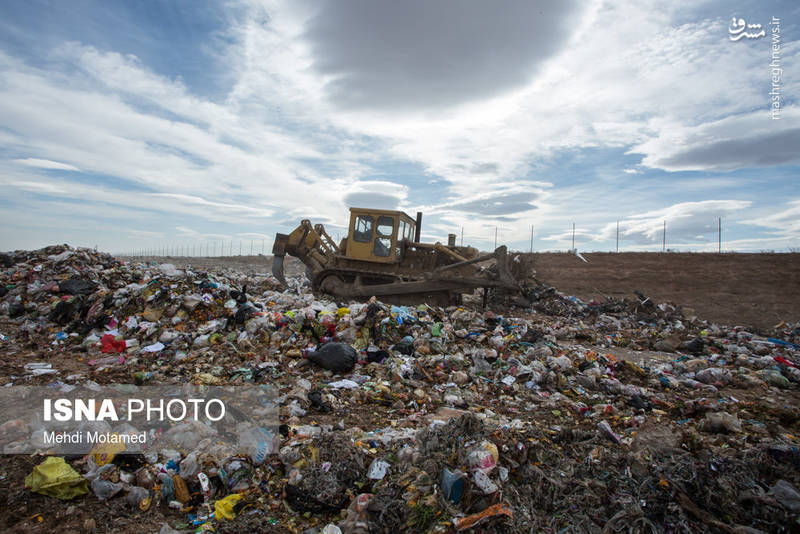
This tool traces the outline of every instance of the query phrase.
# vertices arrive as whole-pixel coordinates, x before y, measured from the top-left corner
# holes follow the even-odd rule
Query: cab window
[[[386,257],[390,256],[391,252],[391,239],[387,238],[379,238],[381,237],[375,239],[374,250],[374,256]]]
[[[372,238],[372,232],[374,220],[372,216],[366,215],[359,215],[356,219],[354,227],[353,238],[355,242],[370,242]]]
[[[391,237],[393,233],[394,227],[394,218],[387,216],[379,216],[377,224],[377,234],[381,236]]]
[[[400,241],[406,237],[406,222],[402,220],[399,222],[398,235],[398,241]]]

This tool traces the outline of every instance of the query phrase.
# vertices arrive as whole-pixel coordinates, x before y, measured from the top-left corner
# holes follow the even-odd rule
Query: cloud
[[[166,236],[163,232],[150,231],[133,229],[132,229],[126,230],[126,234],[135,239],[160,239]]]
[[[790,164],[800,162],[800,128],[791,127],[800,119],[800,108],[791,105],[783,110],[781,120],[769,120],[763,110],[729,117],[695,126],[672,126],[664,128],[658,135],[632,148],[630,152],[645,154],[642,165],[672,171],[701,170],[725,171],[744,168],[767,167]]]
[[[213,233],[205,233],[183,226],[176,226],[175,229],[178,232],[177,237],[182,238],[189,238],[193,240],[206,240],[210,239],[217,240],[223,240],[237,243],[243,239],[247,239],[251,240],[255,239],[260,241],[268,239],[272,240],[272,236],[261,233],[251,232],[242,232],[232,235]]]
[[[343,203],[345,208],[354,207],[358,207],[395,210],[400,208],[407,198],[408,190],[407,186],[388,181],[376,180],[362,180],[349,185],[348,190],[343,197]]]
[[[440,209],[448,211],[457,211],[464,212],[471,215],[480,215],[493,217],[517,214],[535,209],[536,207],[533,203],[539,196],[535,191],[511,191],[510,192],[492,193],[485,195],[481,195],[474,199],[469,201],[450,204]],[[505,220],[515,220],[512,218],[505,218]]]
[[[281,104],[279,116],[332,129],[350,141],[370,138],[369,162],[387,158],[417,163],[437,184],[437,194],[446,204],[470,204],[478,192],[490,191],[522,177],[540,179],[556,158],[590,149],[615,148],[643,155],[643,166],[624,165],[640,174],[667,167],[665,160],[681,150],[701,149],[718,141],[754,136],[754,128],[777,128],[764,112],[752,112],[766,107],[762,78],[740,75],[763,67],[764,51],[757,46],[732,46],[727,37],[728,15],[702,19],[691,5],[652,0],[645,2],[598,2],[572,10],[565,20],[569,28],[550,41],[554,48],[534,61],[524,82],[504,84],[504,78],[490,76],[479,66],[483,56],[468,44],[452,55],[455,61],[468,56],[479,85],[451,88],[427,99],[428,86],[449,75],[446,68],[432,73],[422,70],[441,63],[439,54],[460,37],[461,15],[453,14],[453,29],[433,33],[441,17],[447,20],[449,4],[372,2],[358,13],[352,13],[357,3],[259,3],[250,17],[261,22],[245,24],[238,30],[247,63],[233,96],[239,99],[275,94]],[[718,137],[683,138],[692,129],[706,133],[710,125],[728,117],[739,118],[752,115],[752,123],[732,125]],[[416,60],[427,47],[431,49],[418,67],[399,61],[381,61],[388,54],[405,51]],[[486,51],[497,51],[515,36],[501,37],[487,44],[479,33],[474,41]],[[545,176],[558,191],[572,179],[551,168]],[[611,21],[635,21],[622,32],[605,31]],[[560,194],[538,200],[538,213],[545,213]],[[787,42],[783,50],[787,61],[799,54],[795,43]],[[395,14],[395,28],[382,29],[385,14]],[[416,38],[402,47],[388,44],[406,38],[397,31]],[[500,70],[515,60],[513,56],[497,58]],[[497,13],[484,17],[489,25],[502,24]],[[469,4],[463,9],[490,9],[494,6]],[[422,22],[409,29],[403,16]],[[460,64],[455,62],[453,80],[458,80]],[[791,94],[794,82],[787,79],[786,94]],[[498,84],[484,92],[479,83]],[[447,101],[430,107],[440,97]],[[371,16],[369,24],[357,23]]]
[[[202,238],[202,236],[200,233],[192,229],[182,226],[176,226],[175,229],[180,237]]]
[[[800,199],[796,199],[786,203],[786,207],[778,212],[773,210],[767,215],[743,221],[746,224],[750,224],[763,227],[770,229],[772,234],[779,236],[792,238],[794,241],[793,246],[798,247],[800,238]]]
[[[9,181],[7,184],[14,187],[36,193],[39,193],[56,195],[63,194],[67,190],[52,183],[21,181]]]
[[[405,0],[401,2],[377,2],[369,0],[329,0],[323,2],[317,15],[311,19],[305,34],[311,45],[313,68],[327,79],[325,89],[336,103],[346,107],[365,108],[377,107],[397,109],[451,106],[466,101],[495,95],[528,83],[542,62],[556,52],[569,39],[576,8],[576,2],[549,3],[514,0],[503,2],[502,7],[479,0]]]
[[[240,233],[236,234],[236,237],[259,240],[272,239],[275,235],[267,235],[262,233],[250,232],[246,232],[244,233]]]
[[[63,163],[52,161],[45,159],[27,158],[25,159],[19,159],[13,160],[15,163],[27,166],[45,169],[72,171],[78,172],[81,170],[74,166]]]
[[[267,209],[259,208],[246,205],[226,203],[210,201],[198,196],[182,194],[166,193],[151,193],[150,196],[163,198],[186,205],[213,208],[222,212],[233,215],[238,215],[242,217],[268,217],[272,215],[272,211]]]
[[[655,169],[668,167],[664,161],[681,147],[700,150],[718,140],[746,138],[754,133],[753,127],[776,128],[766,112],[755,113],[767,100],[757,76],[742,77],[741,72],[754,72],[762,66],[764,56],[757,47],[734,47],[726,38],[728,18],[692,20],[691,7],[654,0],[649,2],[597,2],[568,18],[570,30],[559,35],[557,51],[539,63],[528,83],[473,100],[460,100],[457,89],[452,100],[459,105],[438,107],[436,113],[426,112],[424,99],[414,108],[388,105],[362,110],[326,98],[317,91],[321,79],[348,82],[360,72],[356,66],[352,78],[346,73],[337,78],[333,68],[312,87],[315,54],[326,57],[326,51],[314,49],[314,33],[301,34],[312,41],[311,48],[295,59],[306,68],[296,76],[313,106],[341,128],[388,140],[389,155],[421,163],[429,175],[443,178],[449,185],[440,191],[453,203],[471,201],[475,193],[532,174],[562,154],[588,148],[619,147],[644,156],[643,164]],[[715,138],[698,136],[685,144],[670,143],[694,128],[700,133],[717,121],[751,115],[753,123],[732,125],[726,135]],[[635,20],[624,33],[603,31],[610,20]],[[570,179],[555,172],[548,179],[558,187]],[[797,56],[797,47],[786,46],[786,58]]]
[[[755,136],[739,139],[730,139],[703,146],[695,147],[662,159],[662,166],[673,168],[690,169],[731,169],[770,166],[800,162],[800,127],[768,135]]]
[[[103,201],[126,196],[133,190],[154,192],[169,202],[148,201],[140,202],[147,209],[177,210],[213,219],[237,217],[271,217],[277,208],[291,212],[299,198],[314,199],[314,211],[333,218],[342,208],[323,201],[318,192],[323,189],[340,200],[361,169],[351,161],[359,157],[354,146],[343,139],[334,147],[330,130],[323,136],[335,152],[316,149],[315,133],[285,131],[282,126],[239,111],[234,103],[221,106],[200,100],[179,83],[153,74],[135,58],[100,51],[73,43],[58,52],[54,69],[45,70],[32,67],[0,52],[0,65],[5,83],[0,87],[0,112],[6,120],[6,127],[0,134],[3,145],[22,156],[35,153],[36,157],[17,157],[31,168],[30,161],[70,161],[85,174],[76,188],[68,187],[64,180],[40,175],[40,183],[51,183],[50,192],[65,188],[67,198]],[[333,177],[325,176],[309,161],[324,161]],[[99,183],[87,197],[80,186],[93,181]],[[1,168],[10,175],[19,164],[8,160]],[[274,194],[277,183],[281,194]]]
[[[344,202],[350,207],[359,207],[394,210],[397,209],[401,200],[398,196],[382,193],[362,192],[347,193],[344,198]]]
[[[578,228],[576,228],[574,234],[576,247],[580,249],[580,244],[596,240],[597,234],[589,230]],[[541,240],[557,242],[561,244],[567,244],[571,246],[573,234],[572,230],[553,234],[541,238]]]

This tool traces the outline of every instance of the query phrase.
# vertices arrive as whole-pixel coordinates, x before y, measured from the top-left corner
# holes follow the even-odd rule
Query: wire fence
[[[475,232],[475,227],[466,233],[463,226],[443,239],[423,230],[422,242],[452,242],[460,246],[470,246],[483,250],[493,250],[501,245],[508,245],[510,249],[519,252],[550,252],[588,250],[587,246],[598,245],[597,234],[578,227],[573,222],[566,232],[537,237],[535,225],[531,225],[529,230],[497,226],[482,228],[480,232]],[[263,255],[271,254],[273,239],[242,239],[224,238],[220,239],[201,239],[183,243],[170,239],[143,247],[119,251],[116,255],[128,257],[225,257]],[[615,232],[605,233],[603,243],[607,244],[605,252],[659,251],[672,252],[671,246],[689,252],[701,249],[706,252],[735,252],[724,248],[722,218],[715,218],[716,231],[706,229],[706,237],[714,237],[701,246],[669,241],[669,227],[667,219],[662,221],[659,236],[651,238],[651,243],[642,245],[638,240],[636,245],[626,244],[626,232],[617,221]],[[329,232],[337,244],[347,235],[343,232],[334,230]],[[561,246],[543,246],[543,242],[550,244],[556,242]],[[788,252],[797,252],[800,248],[788,247]],[[528,232],[528,239],[519,239]]]
[[[188,243],[165,243],[138,248],[116,253],[120,256],[135,257],[209,257],[242,256],[264,255],[268,252],[266,239],[259,240],[205,240]],[[269,250],[271,254],[271,245]]]

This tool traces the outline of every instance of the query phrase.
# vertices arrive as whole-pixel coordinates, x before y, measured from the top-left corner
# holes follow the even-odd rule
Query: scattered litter
[[[309,292],[300,268],[283,289],[266,266],[204,269],[196,265],[126,262],[91,250],[57,246],[35,251],[8,253],[0,277],[4,362],[10,366],[4,387],[130,384],[272,385],[280,394],[280,437],[251,428],[236,429],[249,452],[240,457],[203,439],[187,439],[175,449],[158,446],[138,456],[107,448],[73,463],[82,476],[60,458],[50,457],[24,480],[31,490],[64,499],[93,492],[84,500],[107,500],[108,514],[156,514],[161,533],[213,528],[216,532],[315,531],[324,533],[477,531],[488,532],[712,532],[749,528],[771,533],[794,523],[800,510],[800,410],[796,402],[800,372],[800,323],[786,323],[761,331],[709,323],[638,292],[627,298],[588,302],[543,285],[527,288],[528,305],[485,310],[479,292],[454,306],[393,305],[374,298],[366,302],[339,302]],[[33,430],[7,413],[0,420],[0,434],[17,436]],[[66,479],[45,478],[50,469],[64,469]]]

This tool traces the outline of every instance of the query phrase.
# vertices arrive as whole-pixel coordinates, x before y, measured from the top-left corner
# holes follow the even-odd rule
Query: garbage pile
[[[119,449],[103,456],[43,459],[23,482],[29,491],[46,495],[52,505],[100,500],[115,514],[134,515],[154,532],[247,531],[360,534],[378,532],[792,532],[800,530],[800,323],[783,322],[768,332],[709,323],[666,303],[655,304],[641,293],[630,299],[588,303],[544,286],[532,290],[532,307],[486,310],[476,307],[398,306],[372,299],[367,303],[335,302],[309,294],[300,276],[284,292],[270,275],[247,275],[224,269],[202,272],[169,264],[126,263],[94,251],[60,246],[0,256],[0,328],[5,386],[107,383],[271,384],[280,392],[280,444],[265,457],[231,457],[223,450],[196,450],[196,442],[134,455]],[[0,432],[11,432],[10,413],[0,420]],[[3,466],[18,460],[5,455]]]

